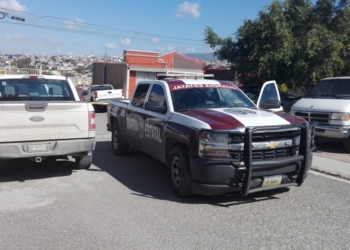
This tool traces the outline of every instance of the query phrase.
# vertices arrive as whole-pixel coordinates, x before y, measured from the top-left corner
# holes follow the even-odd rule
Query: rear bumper
[[[95,138],[89,138],[87,139],[61,140],[55,141],[26,142],[12,143],[0,143],[0,158],[7,159],[16,158],[20,158],[43,157],[54,156],[67,155],[74,156],[95,150]],[[30,145],[37,145],[41,147],[42,145],[46,145],[45,148],[47,149],[40,149],[37,151],[32,151],[29,149],[33,146]]]
[[[96,105],[107,106],[109,102],[108,100],[97,100],[93,102],[91,102],[92,105]]]

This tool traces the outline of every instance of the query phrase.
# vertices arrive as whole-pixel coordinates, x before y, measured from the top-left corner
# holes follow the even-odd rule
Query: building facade
[[[189,58],[176,52],[161,55],[157,52],[140,51],[132,50],[124,50],[124,63],[117,63],[113,64],[107,63],[95,63],[93,70],[93,84],[112,84],[116,88],[124,88],[125,98],[130,98],[138,81],[143,80],[152,80],[157,79],[157,74],[160,73],[167,74],[172,73],[203,74],[204,63],[193,58]]]

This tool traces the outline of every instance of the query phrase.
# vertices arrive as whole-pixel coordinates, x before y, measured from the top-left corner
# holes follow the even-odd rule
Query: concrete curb
[[[350,180],[350,164],[348,163],[322,157],[316,156],[314,154],[311,170],[336,177],[348,180]]]

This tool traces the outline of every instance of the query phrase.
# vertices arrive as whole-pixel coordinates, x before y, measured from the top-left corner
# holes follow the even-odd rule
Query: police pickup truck
[[[312,161],[312,152],[314,148],[313,133],[313,125],[301,118],[289,115],[280,110],[279,92],[275,81],[269,81],[264,84],[256,105],[237,87],[230,82],[203,79],[173,78],[172,79],[139,81],[131,100],[111,100],[108,105],[107,112],[107,130],[112,131],[111,142],[114,153],[118,156],[126,155],[130,144],[167,165],[174,193],[179,196],[188,196],[192,194],[217,195],[238,192],[243,196],[256,192],[293,186],[301,186],[308,174]]]

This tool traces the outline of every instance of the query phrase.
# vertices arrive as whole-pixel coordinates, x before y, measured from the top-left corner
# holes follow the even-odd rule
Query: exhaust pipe
[[[42,158],[40,157],[36,157],[35,160],[36,163],[40,163],[42,160]]]

